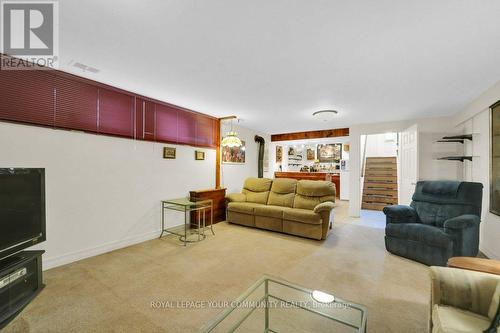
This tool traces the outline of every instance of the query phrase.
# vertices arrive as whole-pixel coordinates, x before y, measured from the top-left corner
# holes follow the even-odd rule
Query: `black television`
[[[20,251],[35,244],[46,241],[45,191],[45,169],[41,168],[0,168],[0,259]]]

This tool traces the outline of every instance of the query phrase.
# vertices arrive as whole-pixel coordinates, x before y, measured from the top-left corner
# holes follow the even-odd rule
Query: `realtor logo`
[[[56,67],[58,51],[58,5],[57,1],[4,1],[0,1],[1,7],[1,48],[4,55],[12,56],[19,59],[12,59],[7,57],[2,57],[1,69],[39,69],[40,66],[52,68]],[[15,60],[15,64],[10,63]]]

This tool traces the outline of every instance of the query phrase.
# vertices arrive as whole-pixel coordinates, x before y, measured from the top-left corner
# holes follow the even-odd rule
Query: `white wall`
[[[490,161],[490,112],[489,107],[500,99],[500,81],[498,83],[486,91],[476,99],[469,104],[463,111],[456,116],[456,123],[463,127],[463,133],[473,133],[473,140],[472,144],[468,144],[468,152],[473,155],[473,162],[468,164],[464,172],[465,179],[471,181],[480,182],[484,185],[483,196],[481,231],[480,250],[491,258],[500,259],[500,217],[489,212],[489,190],[490,179],[489,175]]]
[[[44,257],[44,269],[49,268],[157,237],[161,228],[160,200],[188,196],[188,190],[211,188],[215,187],[215,150],[204,149],[207,158],[203,161],[194,161],[194,147],[169,145],[81,133],[4,123],[0,123],[0,166],[5,167],[44,167],[46,172],[47,241],[36,246],[47,251]],[[177,160],[162,159],[163,146],[177,147]],[[182,223],[181,215],[168,213],[169,226]]]
[[[245,164],[221,164],[221,186],[226,188],[227,193],[241,192],[245,179],[249,177],[258,177],[258,144],[254,139],[255,135],[259,135],[265,139],[265,144],[268,150],[268,156],[271,161],[271,150],[269,149],[270,141],[270,135],[250,129],[234,124],[233,129],[237,132],[240,139],[245,141],[246,147]],[[221,136],[224,136],[230,129],[230,124],[226,122],[221,125]],[[266,166],[264,166],[264,177],[271,177],[271,174]]]
[[[438,161],[436,158],[443,146],[435,144],[435,140],[446,134],[454,133],[458,131],[452,117],[440,117],[438,118],[428,118],[405,121],[355,125],[350,127],[350,133],[349,140],[351,145],[350,158],[350,188],[349,215],[356,217],[360,214],[361,201],[360,170],[361,165],[360,161],[361,153],[361,135],[365,135],[392,132],[400,132],[416,123],[419,128],[419,179],[459,179],[462,170],[459,162]]]
[[[366,157],[397,157],[397,133],[389,133],[387,134],[383,133],[380,134],[373,134],[362,137],[361,145],[361,150],[365,149],[364,148],[364,139],[366,136]]]

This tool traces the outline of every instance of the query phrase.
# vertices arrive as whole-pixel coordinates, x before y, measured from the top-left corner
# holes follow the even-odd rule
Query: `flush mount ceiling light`
[[[230,120],[231,122],[231,129],[226,135],[221,142],[222,147],[231,147],[229,148],[236,147],[241,147],[242,143],[240,139],[238,138],[237,134],[233,129],[233,119],[236,119],[236,116],[233,116],[229,117],[221,118],[221,120]]]
[[[326,122],[329,121],[333,120],[338,113],[338,111],[334,110],[320,110],[322,111],[317,111],[312,114],[313,116],[314,117],[321,120]]]

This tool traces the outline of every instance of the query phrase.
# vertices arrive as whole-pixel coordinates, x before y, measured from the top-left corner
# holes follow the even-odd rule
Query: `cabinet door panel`
[[[4,120],[24,122],[29,123],[50,126],[54,126],[54,76],[47,71],[37,70],[0,70],[0,119]]]
[[[61,77],[55,77],[56,96],[55,121],[55,127],[81,130],[93,132],[97,132],[97,123],[98,117],[97,113],[98,93],[98,88],[94,86],[85,83],[70,79]]]
[[[211,147],[213,146],[213,139],[214,123],[212,118],[202,115],[197,115],[196,120],[196,145],[200,146]]]
[[[178,143],[178,111],[176,108],[160,104],[156,104],[156,139],[165,142]]]
[[[129,95],[106,89],[99,88],[99,132],[102,133],[127,137],[134,137],[134,97]]]
[[[155,103],[138,98],[136,101],[136,109],[135,113],[136,123],[136,138],[142,140],[154,141],[156,138],[156,126],[155,107]]]
[[[185,111],[180,110],[178,113],[178,139],[179,143],[185,144],[196,145],[196,114]]]

